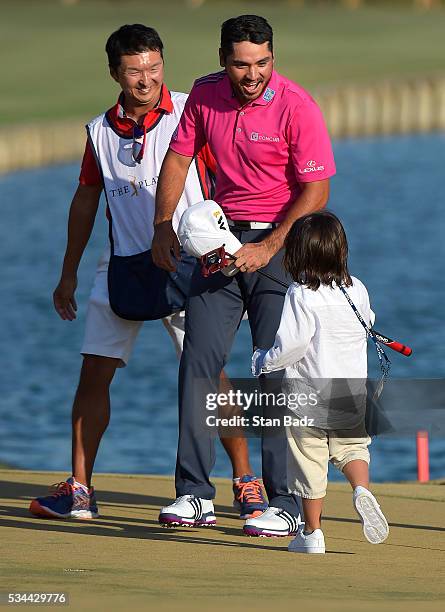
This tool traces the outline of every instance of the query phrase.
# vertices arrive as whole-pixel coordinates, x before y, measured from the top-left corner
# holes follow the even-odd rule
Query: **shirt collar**
[[[268,84],[260,97],[247,104],[250,105],[268,105],[273,99],[277,92],[279,81],[278,74],[273,70]],[[233,91],[230,79],[227,74],[226,74],[222,82],[222,97],[226,100],[233,106],[240,109],[240,103]]]
[[[126,116],[123,106],[123,92],[121,92],[115,105],[108,111],[108,115],[116,129],[124,133],[132,131],[135,125],[135,121],[132,119]],[[173,112],[173,105],[169,91],[166,85],[164,83],[162,86],[160,99],[158,104],[155,108],[148,111],[144,117],[142,125],[148,129],[153,123],[153,119],[162,112],[171,113]]]

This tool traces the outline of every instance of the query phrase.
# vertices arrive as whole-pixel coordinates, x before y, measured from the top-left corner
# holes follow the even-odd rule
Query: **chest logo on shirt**
[[[322,171],[325,169],[323,165],[318,165],[318,163],[314,160],[309,160],[307,163],[305,168],[299,170],[300,173],[305,173]]]
[[[280,138],[275,136],[269,136],[255,132],[251,132],[250,136],[250,140],[253,142],[280,142]]]
[[[132,193],[129,195],[134,196],[139,196],[139,193],[137,183],[138,178],[135,176],[129,176],[129,182],[133,189]]]
[[[156,176],[149,179],[144,179],[140,180],[135,176],[129,176],[129,182],[131,186],[125,185],[121,187],[117,187],[109,190],[109,194],[114,198],[128,195],[132,197],[135,196],[139,196],[139,193],[145,189],[146,190],[157,186],[158,177]]]
[[[272,89],[268,87],[267,87],[263,95],[263,99],[267,102],[271,101],[275,95],[276,91]]]

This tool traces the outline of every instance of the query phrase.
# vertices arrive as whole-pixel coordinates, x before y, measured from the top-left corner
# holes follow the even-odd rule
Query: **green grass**
[[[246,12],[262,14],[270,20],[275,32],[275,47],[278,70],[307,87],[343,83],[369,83],[387,77],[399,78],[436,73],[445,70],[442,49],[445,26],[445,10],[422,12],[409,8],[374,6],[352,11],[336,6],[326,7],[317,3],[299,8],[285,2],[214,1],[192,11],[183,0],[82,0],[76,5],[66,6],[59,0],[0,0],[0,53],[2,60],[2,95],[0,99],[0,124],[72,117],[91,117],[111,105],[117,94],[116,86],[108,76],[104,46],[107,36],[122,23],[142,22],[158,28],[166,47],[166,81],[171,89],[188,91],[195,77],[218,69],[217,53],[220,23],[226,18]]]
[[[95,475],[101,519],[91,521],[59,520],[30,518],[27,509],[33,497],[47,494],[47,486],[66,477],[61,473],[0,470],[0,535],[4,550],[0,586],[4,592],[68,592],[70,611],[180,611],[283,612],[303,610],[310,612],[440,612],[444,609],[443,544],[444,487],[437,484],[397,483],[376,484],[372,487],[391,525],[389,539],[382,546],[371,546],[364,540],[359,520],[352,507],[350,487],[345,483],[329,484],[323,524],[327,545],[327,555],[290,555],[286,550],[289,538],[246,538],[241,532],[242,524],[232,506],[232,482],[228,479],[215,479],[217,494],[215,502],[217,525],[212,529],[162,529],[157,523],[159,508],[172,498],[173,476]]]

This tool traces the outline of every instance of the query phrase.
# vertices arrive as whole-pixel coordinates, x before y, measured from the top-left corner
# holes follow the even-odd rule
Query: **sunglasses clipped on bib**
[[[133,160],[137,163],[141,163],[145,151],[147,130],[145,126],[135,125],[133,131],[132,156]]]

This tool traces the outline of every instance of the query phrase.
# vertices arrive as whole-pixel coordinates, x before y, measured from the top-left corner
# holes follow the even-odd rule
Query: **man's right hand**
[[[180,258],[180,245],[177,236],[173,229],[171,221],[166,221],[156,224],[151,248],[152,252],[153,262],[159,267],[165,270],[172,272],[176,271],[176,263],[174,259],[179,260]]]
[[[77,304],[74,296],[77,285],[77,276],[72,277],[62,277],[60,280],[58,285],[54,291],[53,296],[53,301],[55,309],[62,319],[71,321],[76,318]]]

